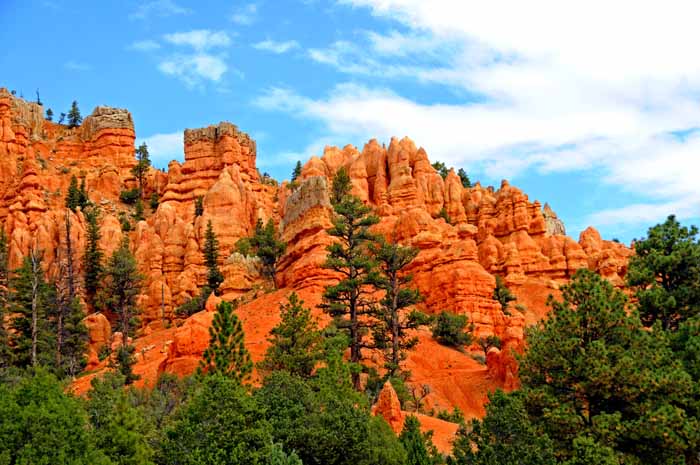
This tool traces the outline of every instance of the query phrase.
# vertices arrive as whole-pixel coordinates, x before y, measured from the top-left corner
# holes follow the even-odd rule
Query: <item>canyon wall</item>
[[[207,280],[202,254],[206,226],[210,220],[220,242],[223,299],[245,297],[246,303],[239,310],[246,332],[246,341],[257,360],[263,355],[268,333],[278,320],[277,307],[292,290],[299,292],[309,305],[316,306],[325,286],[335,281],[335,275],[321,267],[332,239],[327,233],[332,213],[328,193],[331,179],[341,166],[351,175],[353,193],[372,207],[382,220],[374,229],[388,238],[421,249],[409,270],[424,298],[419,308],[433,314],[444,310],[469,316],[477,336],[495,334],[503,340],[503,348],[490,351],[485,367],[464,354],[437,345],[425,330],[419,333],[420,344],[407,363],[415,383],[431,384],[433,391],[428,404],[442,408],[455,405],[479,415],[487,391],[498,386],[512,388],[518,381],[511,349],[522,350],[524,328],[547,315],[545,301],[581,267],[591,268],[617,285],[622,284],[631,250],[623,245],[605,240],[591,227],[577,241],[565,235],[565,226],[549,205],[530,200],[527,195],[504,180],[498,189],[478,184],[466,188],[452,169],[444,179],[432,167],[427,152],[408,139],[392,139],[387,147],[372,139],[360,150],[352,146],[326,148],[322,156],[309,158],[296,182],[279,184],[261,177],[256,169],[256,142],[230,122],[184,132],[184,162],[171,161],[166,172],[152,168],[147,175],[145,198],[157,193],[159,206],[127,232],[122,231],[119,218],[132,213],[133,208],[119,201],[119,192],[137,185],[133,175],[135,134],[131,115],[125,110],[99,106],[75,129],[43,120],[43,107],[15,97],[0,88],[0,219],[10,239],[10,265],[16,267],[32,246],[43,250],[48,273],[54,276],[65,248],[64,227],[68,215],[76,254],[81,256],[85,241],[84,213],[65,210],[65,195],[72,175],[85,182],[91,200],[101,208],[101,247],[109,255],[126,233],[146,281],[141,299],[143,325],[136,340],[140,355],[137,369],[148,381],[164,370],[183,374],[193,370],[208,340],[211,312],[203,312],[181,322],[173,310],[195,294]],[[278,291],[267,294],[258,290],[265,286],[257,260],[235,253],[235,242],[251,233],[257,220],[276,222],[288,247],[279,264]],[[91,330],[91,369],[105,366],[96,357],[97,348],[111,338],[110,323],[104,315],[94,313],[86,320]],[[507,313],[493,298],[496,276],[502,276],[518,299]],[[195,217],[194,202],[201,196],[204,214]]]

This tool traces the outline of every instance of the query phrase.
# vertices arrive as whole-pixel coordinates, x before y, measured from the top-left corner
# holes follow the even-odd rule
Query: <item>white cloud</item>
[[[160,71],[168,75],[177,77],[184,81],[188,86],[195,86],[203,79],[205,79],[217,82],[227,70],[227,65],[221,57],[201,53],[192,55],[174,55],[162,61],[158,67]]]
[[[198,51],[202,51],[219,47],[225,47],[230,45],[231,41],[227,33],[223,31],[214,31],[203,29],[185,32],[181,32],[164,35],[164,40],[175,45],[187,45]]]
[[[258,14],[258,7],[256,3],[251,3],[240,7],[236,8],[230,19],[235,23],[242,26],[248,26],[252,24],[257,20]]]
[[[91,65],[87,64],[88,63],[79,62],[71,60],[71,61],[66,62],[64,65],[65,68],[72,71],[87,71],[92,69]]]
[[[163,38],[165,42],[181,49],[191,49],[185,52],[172,53],[161,60],[158,66],[159,70],[167,75],[176,77],[183,81],[188,87],[196,87],[206,81],[220,82],[223,75],[227,72],[226,52],[213,50],[228,47],[231,43],[231,39],[225,31],[214,31],[202,29],[184,32],[178,32],[164,35]]]
[[[150,157],[156,166],[161,167],[166,167],[171,160],[184,161],[184,150],[183,131],[172,133],[161,133],[152,135],[144,138],[137,141],[137,145],[143,142],[147,144],[149,151]]]
[[[285,89],[271,89],[255,101],[258,105],[321,121],[333,137],[357,139],[408,135],[427,149],[433,158],[478,169],[493,177],[518,176],[532,169],[546,173],[592,169],[603,173],[602,182],[612,183],[647,199],[659,208],[631,206],[627,210],[600,214],[598,220],[627,222],[642,211],[658,213],[668,208],[690,214],[699,213],[700,185],[694,177],[700,167],[700,143],[695,136],[680,137],[672,133],[700,126],[700,62],[693,59],[700,32],[696,24],[700,3],[688,0],[649,2],[592,0],[575,4],[553,0],[472,2],[405,0],[344,0],[339,3],[370,8],[373,14],[401,24],[401,28],[384,32],[367,32],[355,42],[341,41],[309,51],[309,58],[372,84],[339,85],[323,98],[310,99]],[[455,95],[456,104],[418,103],[391,90],[390,81],[397,78],[442,87]]]
[[[267,39],[269,40],[262,41],[252,45],[257,49],[271,52],[277,54],[283,54],[289,51],[294,49],[299,48],[299,43],[293,40],[285,41],[276,41]]]
[[[142,2],[128,17],[133,20],[145,20],[152,16],[156,16],[163,17],[175,15],[186,15],[191,13],[190,9],[181,6],[170,0],[154,0],[156,1]]]
[[[153,40],[143,40],[139,41],[133,42],[129,48],[133,50],[142,51],[147,52],[156,50],[161,48],[160,44]]]

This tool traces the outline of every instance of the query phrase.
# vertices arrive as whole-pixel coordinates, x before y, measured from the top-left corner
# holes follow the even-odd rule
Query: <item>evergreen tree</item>
[[[81,204],[80,192],[77,179],[74,174],[71,178],[66,197],[66,207],[75,212],[77,207]]]
[[[219,374],[232,379],[239,383],[243,383],[250,377],[253,367],[250,355],[244,344],[244,334],[241,322],[235,314],[232,303],[222,301],[218,306],[209,332],[210,338],[209,347],[203,352],[203,359],[200,363],[199,371],[212,375]]]
[[[447,167],[444,163],[440,161],[437,161],[432,164],[432,166],[444,180],[447,176],[449,171]]]
[[[54,284],[56,297],[55,323],[56,329],[56,366],[59,373],[74,377],[86,366],[85,354],[89,337],[86,327],[82,320],[86,316],[77,293],[77,280],[74,259],[72,231],[70,216],[66,211],[65,222],[64,255],[61,257],[61,247],[57,259],[59,270],[57,278]]]
[[[375,326],[374,337],[375,341],[385,352],[385,366],[388,371],[388,376],[393,377],[400,368],[400,363],[407,357],[407,351],[412,349],[418,342],[416,337],[409,337],[407,330],[414,329],[426,322],[426,317],[417,311],[407,312],[408,309],[418,303],[422,299],[418,290],[407,288],[413,277],[403,271],[413,260],[419,252],[417,248],[405,247],[381,239],[378,246],[372,247],[373,254],[379,265],[377,274],[373,283],[378,288],[385,292],[380,304],[379,319],[382,324]]]
[[[43,105],[43,104],[40,98],[40,94],[38,88],[36,91],[36,103],[39,105]]]
[[[10,308],[9,307],[9,294],[10,290],[9,275],[9,257],[8,238],[4,229],[0,228],[0,369],[10,366],[12,362],[12,350],[10,346],[10,337],[7,326],[8,322]]]
[[[463,168],[460,168],[457,173],[461,181],[462,185],[466,188],[470,188],[471,186],[471,182],[469,177],[466,172]]]
[[[224,464],[271,465],[272,433],[269,423],[265,421],[263,415],[264,409],[246,391],[237,381],[217,373],[204,379],[201,386],[194,394],[191,400],[185,405],[174,423],[167,429],[164,443],[159,453],[159,463],[186,465],[217,465]]]
[[[405,420],[403,429],[399,437],[399,439],[407,455],[406,465],[437,465],[442,463],[442,459],[436,452],[435,446],[432,443],[430,434],[423,434],[420,430],[420,421],[413,415],[409,415]]]
[[[302,166],[301,161],[297,161],[293,170],[291,177],[291,181],[293,182],[297,180],[301,174],[302,170]]]
[[[473,339],[472,334],[473,326],[467,328],[468,320],[466,316],[454,314],[444,311],[442,311],[435,319],[433,323],[432,333],[433,337],[441,344],[454,347],[460,349],[465,345],[471,344]]]
[[[131,334],[131,328],[137,324],[140,311],[136,300],[141,291],[144,278],[138,271],[136,260],[129,249],[128,237],[124,237],[121,244],[113,253],[106,268],[104,280],[97,299],[103,307],[116,313],[118,320],[118,328],[122,334],[122,345],[118,351],[115,363],[122,373],[127,377],[126,381],[128,385],[136,378],[131,367],[135,361],[133,357],[133,348],[129,347],[128,340]]]
[[[218,296],[218,287],[223,283],[224,277],[218,266],[219,248],[219,244],[210,219],[207,224],[207,228],[205,234],[205,242],[203,252],[205,263],[208,269],[207,280],[207,287]]]
[[[148,149],[146,143],[142,143],[135,151],[137,161],[136,165],[132,168],[132,174],[137,178],[138,182],[139,198],[143,197],[145,181],[145,178],[151,165]]]
[[[479,337],[476,341],[483,351],[484,353],[484,357],[486,357],[490,348],[494,347],[500,349],[502,343],[499,337],[494,335],[485,336]]]
[[[82,117],[79,110],[78,106],[77,101],[73,101],[70,109],[67,116],[68,120],[68,124],[69,128],[74,128],[78,126],[82,123]]]
[[[113,374],[94,378],[85,405],[91,428],[90,432],[96,445],[114,464],[129,465],[153,465],[154,452],[148,441],[148,423],[142,411],[134,406],[132,400],[133,392],[122,388],[125,383],[124,377]]]
[[[649,228],[647,237],[634,243],[635,254],[630,259],[627,280],[628,284],[636,289],[639,310],[643,322],[650,327],[656,321],[660,321],[664,329],[676,329],[682,321],[700,314],[700,241],[698,237],[698,228],[694,226],[688,227],[682,226],[672,214],[664,223]]]
[[[52,288],[46,281],[44,276],[42,252],[35,248],[31,248],[28,255],[24,257],[21,267],[15,271],[10,282],[11,289],[10,296],[12,313],[13,313],[12,327],[14,331],[12,345],[15,349],[15,364],[22,367],[33,366],[52,366],[54,362],[54,349],[55,341],[51,318],[55,296]]]
[[[309,309],[303,306],[303,302],[299,298],[295,292],[288,297],[287,303],[280,305],[281,322],[271,330],[270,346],[267,350],[264,360],[260,363],[260,369],[268,373],[275,371],[282,370],[303,378],[309,378],[312,374],[317,363],[322,359],[321,336],[317,321],[313,318]]]
[[[516,296],[513,296],[502,277],[497,275],[495,279],[496,281],[496,286],[494,290],[493,296],[494,300],[496,300],[500,303],[502,311],[505,315],[510,315],[510,312],[508,310],[509,303],[516,300]]]
[[[81,181],[79,191],[79,204],[83,209],[89,205],[90,203],[89,197],[87,191],[85,178],[84,177]]]
[[[195,198],[195,217],[202,216],[204,212],[203,201],[203,196],[198,196],[196,197]]]
[[[0,464],[23,464],[106,465],[112,464],[96,446],[85,412],[80,401],[65,392],[65,387],[53,376],[42,370],[37,370],[27,374],[14,384],[0,382]]]
[[[527,333],[528,350],[519,367],[525,406],[531,421],[539,433],[552,439],[558,460],[567,460],[586,455],[590,445],[585,442],[590,439],[615,451],[621,463],[677,464],[683,457],[687,463],[694,463],[700,450],[700,426],[694,410],[696,386],[674,353],[670,350],[668,338],[659,322],[649,330],[644,329],[637,313],[628,309],[626,296],[601,277],[585,268],[576,272],[570,284],[562,287],[562,301],[549,300],[552,309],[547,318]]]
[[[139,198],[138,198],[135,205],[135,210],[133,214],[133,218],[136,222],[141,221],[144,219],[144,206],[143,201]]]
[[[100,248],[99,243],[101,236],[99,221],[100,211],[96,206],[88,209],[84,212],[87,225],[86,230],[87,239],[83,258],[84,280],[84,285],[87,302],[94,307],[95,303],[95,297],[100,285],[100,280],[103,269],[102,261],[103,253]]]
[[[51,122],[53,119],[53,112],[51,108],[48,108],[46,111],[46,120]]]
[[[489,401],[486,405],[486,416],[481,420],[472,420],[471,428],[461,427],[453,444],[453,455],[448,461],[448,465],[501,465],[508,464],[531,465],[554,465],[558,463],[555,458],[553,444],[547,435],[540,432],[531,422],[520,393],[508,395],[498,390],[489,395]]]
[[[62,112],[59,116],[58,124],[63,124],[65,120],[66,116],[66,114]]]
[[[273,219],[269,219],[264,226],[261,219],[257,219],[253,236],[239,240],[236,245],[239,252],[247,255],[252,252],[260,259],[263,267],[263,274],[270,279],[276,289],[276,272],[277,262],[286,250],[286,244],[277,239],[278,235]]]
[[[150,207],[153,212],[157,210],[159,203],[159,198],[158,194],[155,190],[151,195],[150,202]]]
[[[366,333],[377,323],[374,318],[375,308],[371,298],[371,282],[375,274],[375,263],[368,255],[368,245],[374,241],[376,237],[368,231],[371,226],[378,223],[378,217],[371,214],[371,209],[357,197],[350,194],[351,186],[349,177],[345,168],[340,168],[333,179],[331,194],[331,202],[334,210],[333,227],[328,230],[329,234],[338,240],[327,247],[328,255],[323,266],[339,273],[342,277],[337,284],[326,288],[321,307],[334,318],[336,326],[349,334],[350,358],[351,363],[359,363],[362,359],[362,349],[371,346],[365,339]],[[359,388],[359,373],[353,373],[353,384]]]

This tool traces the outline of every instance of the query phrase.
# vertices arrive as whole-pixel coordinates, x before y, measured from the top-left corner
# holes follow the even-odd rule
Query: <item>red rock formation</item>
[[[221,244],[224,299],[245,296],[248,302],[237,310],[243,321],[247,344],[257,361],[263,356],[269,331],[278,320],[278,305],[293,288],[314,308],[326,285],[335,281],[334,275],[322,267],[331,238],[327,233],[332,213],[328,193],[330,180],[340,167],[348,169],[354,193],[374,209],[381,219],[375,231],[421,250],[408,271],[414,275],[414,284],[425,297],[420,309],[433,314],[445,310],[469,316],[477,335],[497,334],[503,341],[503,349],[490,351],[484,366],[468,355],[436,344],[426,331],[418,332],[420,343],[405,365],[412,371],[411,383],[432,386],[426,404],[439,410],[458,405],[469,417],[482,415],[487,393],[496,387],[514,388],[517,384],[517,368],[510,349],[522,350],[523,328],[546,316],[545,301],[581,267],[591,268],[618,285],[622,284],[631,250],[623,245],[603,240],[592,227],[583,232],[577,242],[565,235],[565,227],[550,207],[530,200],[523,192],[503,181],[499,189],[479,185],[465,189],[453,170],[443,179],[430,165],[427,153],[407,138],[391,140],[388,148],[371,139],[362,149],[326,147],[322,156],[308,160],[298,181],[278,186],[261,178],[256,170],[256,142],[229,122],[184,132],[184,163],[171,162],[167,172],[152,169],[147,175],[146,194],[160,193],[160,205],[128,233],[142,273],[147,277],[140,302],[144,310],[142,332],[136,335],[137,371],[148,384],[164,371],[182,374],[193,372],[205,347],[215,298],[207,303],[207,311],[196,314],[178,326],[164,329],[176,320],[174,308],[196,294],[207,278],[201,254],[207,222],[211,221]],[[16,98],[0,88],[0,218],[10,238],[10,265],[16,267],[32,245],[43,249],[49,274],[54,276],[64,247],[65,195],[72,174],[85,181],[92,201],[102,208],[102,247],[108,255],[123,237],[118,216],[132,211],[118,199],[120,190],[134,186],[134,126],[128,111],[100,106],[76,129],[44,121],[42,106]],[[235,253],[235,241],[251,233],[258,218],[277,222],[288,247],[277,272],[281,290],[258,297],[254,289],[264,283],[257,261]],[[105,316],[96,314],[85,319],[91,333],[90,368],[103,368],[96,356],[100,346],[115,341]],[[496,275],[503,276],[521,304],[505,315],[493,297]],[[81,211],[69,214],[76,253],[81,255],[85,241],[85,219]],[[194,199],[203,197],[204,215],[195,218]],[[88,387],[89,377],[83,377],[76,389]],[[444,209],[452,224],[440,216]]]

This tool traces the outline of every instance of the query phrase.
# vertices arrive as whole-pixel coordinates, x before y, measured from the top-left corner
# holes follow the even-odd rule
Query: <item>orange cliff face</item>
[[[421,309],[432,314],[445,310],[469,316],[477,336],[495,334],[503,340],[502,350],[491,349],[483,366],[469,355],[436,344],[425,329],[418,332],[420,343],[406,362],[414,384],[428,384],[431,392],[425,401],[427,408],[448,409],[458,405],[468,416],[481,415],[488,390],[517,387],[517,367],[510,349],[522,350],[524,327],[546,316],[545,299],[582,267],[591,268],[618,285],[622,283],[631,249],[603,239],[592,227],[584,231],[577,242],[565,235],[565,227],[549,206],[530,201],[523,192],[504,181],[500,188],[464,187],[453,170],[443,179],[431,166],[427,153],[408,139],[392,139],[388,147],[371,140],[360,151],[351,146],[326,148],[322,156],[309,159],[295,185],[264,183],[256,169],[256,143],[234,125],[227,123],[184,132],[184,163],[171,162],[166,173],[152,168],[147,176],[146,198],[156,191],[160,205],[127,234],[146,282],[140,300],[143,325],[135,340],[138,361],[136,371],[149,383],[163,370],[183,374],[193,371],[207,343],[211,312],[203,312],[166,329],[175,318],[174,309],[196,294],[207,278],[202,256],[205,227],[210,220],[220,241],[224,299],[246,296],[248,302],[239,309],[246,333],[246,342],[257,361],[263,356],[269,331],[278,322],[278,306],[293,289],[312,307],[319,303],[324,287],[336,280],[332,273],[321,267],[332,239],[326,232],[331,220],[329,182],[340,167],[348,169],[355,194],[372,206],[381,219],[375,230],[403,244],[421,249],[409,270],[424,298]],[[98,106],[80,127],[71,129],[44,120],[40,105],[22,101],[0,88],[0,217],[10,238],[11,267],[17,266],[32,245],[43,249],[49,275],[55,274],[64,245],[65,195],[72,174],[85,181],[92,201],[102,207],[101,246],[108,255],[123,237],[118,217],[132,210],[118,200],[120,190],[134,187],[134,127],[128,111]],[[258,218],[275,220],[288,247],[278,266],[278,291],[260,295],[254,290],[264,284],[256,260],[235,253],[235,241],[250,234]],[[105,367],[97,358],[98,347],[114,340],[109,322],[103,315],[92,315],[86,321],[91,331],[90,369]],[[521,304],[506,315],[493,298],[496,274],[502,276]],[[76,256],[81,256],[85,241],[85,219],[81,211],[69,213]],[[195,218],[194,200],[203,197],[204,215]],[[80,380],[78,389],[88,388],[89,376]],[[442,210],[452,219],[449,225],[441,216]],[[214,310],[213,298],[206,308]]]

